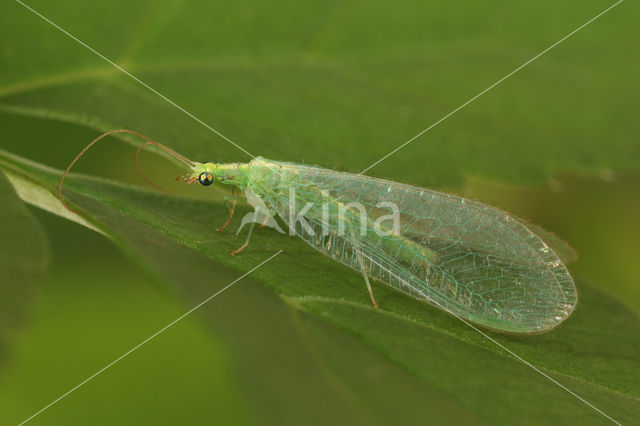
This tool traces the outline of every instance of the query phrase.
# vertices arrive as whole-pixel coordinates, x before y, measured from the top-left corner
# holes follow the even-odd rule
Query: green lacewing
[[[454,195],[382,179],[300,164],[268,160],[258,157],[247,163],[194,162],[166,147],[133,131],[115,130],[102,135],[87,146],[70,165],[60,181],[59,196],[64,178],[78,158],[97,141],[108,134],[124,132],[143,137],[147,142],[138,148],[136,163],[141,150],[149,144],[159,147],[188,166],[191,173],[178,179],[207,186],[215,182],[243,191],[266,220],[277,215],[292,233],[323,254],[363,274],[373,303],[377,306],[369,284],[370,277],[417,299],[427,302],[463,319],[497,331],[516,333],[538,333],[550,330],[566,319],[576,307],[577,293],[572,278],[564,263],[572,257],[571,249],[556,237],[505,212],[480,202]],[[228,220],[219,230],[230,222],[235,206],[234,202]],[[247,246],[248,241],[232,255]]]
[[[219,164],[215,163],[192,163],[192,172],[184,180],[208,185],[216,181],[254,194],[299,237],[318,251],[345,265],[417,299],[429,302],[457,316],[495,330],[517,333],[534,333],[547,331],[565,320],[577,305],[577,294],[572,278],[559,255],[563,246],[552,237],[500,210],[482,203],[453,195],[381,179],[305,165],[268,160],[258,157],[248,163]],[[390,215],[389,204],[397,207],[398,232],[390,232],[392,225],[377,220]],[[307,206],[303,214],[304,222],[298,219],[298,212],[291,212],[297,206]],[[365,210],[349,209],[347,205],[363,206]]]

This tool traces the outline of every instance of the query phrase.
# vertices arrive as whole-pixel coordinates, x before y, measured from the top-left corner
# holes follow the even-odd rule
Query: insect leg
[[[219,227],[217,228],[217,232],[220,232],[227,227],[230,223],[235,212],[236,205],[237,203],[236,193],[236,189],[234,186],[232,189],[232,195],[233,199],[231,205],[230,207],[229,205],[229,215],[225,223]]]
[[[370,297],[372,303],[375,308],[377,309],[379,308],[379,304],[375,300],[369,280],[368,275],[365,269],[364,263],[361,252],[356,248],[355,247],[356,258],[357,256],[359,262],[361,266],[361,270],[364,277],[365,281]]]
[[[264,220],[258,227],[259,229],[263,229],[266,225],[270,217],[270,216],[266,215]],[[273,217],[273,214],[272,215]]]
[[[255,222],[252,222],[249,229],[247,237],[244,244],[237,249],[234,250],[229,253],[234,256],[239,253],[247,247],[248,245],[254,228]]]

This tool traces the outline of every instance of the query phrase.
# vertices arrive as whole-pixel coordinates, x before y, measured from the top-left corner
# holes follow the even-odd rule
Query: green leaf
[[[68,201],[85,213],[93,225],[109,235],[130,254],[191,294],[200,293],[207,276],[215,274],[215,263],[203,261],[203,256],[239,271],[247,271],[280,249],[285,252],[250,275],[272,290],[287,305],[311,322],[309,334],[329,323],[347,331],[378,354],[428,387],[439,389],[482,419],[494,423],[509,423],[517,418],[528,424],[547,422],[573,424],[577,421],[594,424],[607,419],[489,340],[450,315],[378,284],[373,285],[381,310],[372,309],[360,276],[322,256],[296,239],[268,230],[257,232],[249,249],[235,257],[227,253],[239,244],[231,232],[215,233],[215,221],[225,217],[226,209],[222,203],[166,196],[100,179],[71,175],[64,192]],[[578,287],[580,302],[575,313],[561,326],[547,334],[535,336],[490,335],[494,339],[618,421],[631,422],[640,406],[637,375],[629,374],[640,367],[640,342],[629,337],[640,333],[640,322],[637,316],[617,302],[579,280]],[[60,173],[2,152],[0,167],[53,191]],[[329,337],[309,338],[319,357],[339,369],[347,368],[348,363],[342,365]]]
[[[594,0],[580,3],[580,9],[548,0],[531,4],[497,2],[487,5],[470,0],[425,2],[417,1],[330,1],[314,3],[287,0],[233,4],[204,1],[177,2],[173,0],[92,2],[89,7],[32,0],[29,5],[255,155],[297,162],[305,160],[328,167],[359,172],[602,11],[608,5]],[[638,2],[624,2],[376,167],[374,174],[425,186],[454,186],[470,174],[523,182],[545,181],[563,170],[595,175],[608,171],[640,171],[640,152],[634,108],[640,90],[640,61],[621,41],[635,39]],[[12,113],[54,118],[105,130],[124,126],[140,131],[195,159],[230,161],[247,160],[246,155],[16,2],[0,5],[0,23],[4,36],[0,41],[0,107]],[[451,7],[466,13],[451,13]]]
[[[43,275],[49,264],[49,248],[46,236],[42,228],[25,206],[4,174],[0,172],[0,316],[0,358],[6,357],[3,339],[9,335],[10,330],[23,323],[26,309],[32,296],[34,281]]]

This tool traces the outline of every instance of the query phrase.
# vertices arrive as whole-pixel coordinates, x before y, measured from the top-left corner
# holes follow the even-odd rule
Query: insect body
[[[209,185],[212,179],[252,193],[260,198],[271,214],[277,214],[289,227],[291,232],[324,254],[362,273],[367,281],[371,277],[416,298],[426,301],[467,320],[497,330],[520,333],[546,332],[567,318],[576,305],[577,295],[571,276],[557,254],[534,230],[508,214],[493,207],[457,196],[385,180],[315,167],[256,158],[248,163],[219,164],[215,163],[192,163],[192,173],[183,180]]]

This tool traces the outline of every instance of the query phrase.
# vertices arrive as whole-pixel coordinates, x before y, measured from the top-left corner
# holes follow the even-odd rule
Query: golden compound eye
[[[199,176],[198,180],[201,185],[206,186],[210,185],[213,183],[214,179],[213,175],[211,173],[207,172],[202,172]]]

